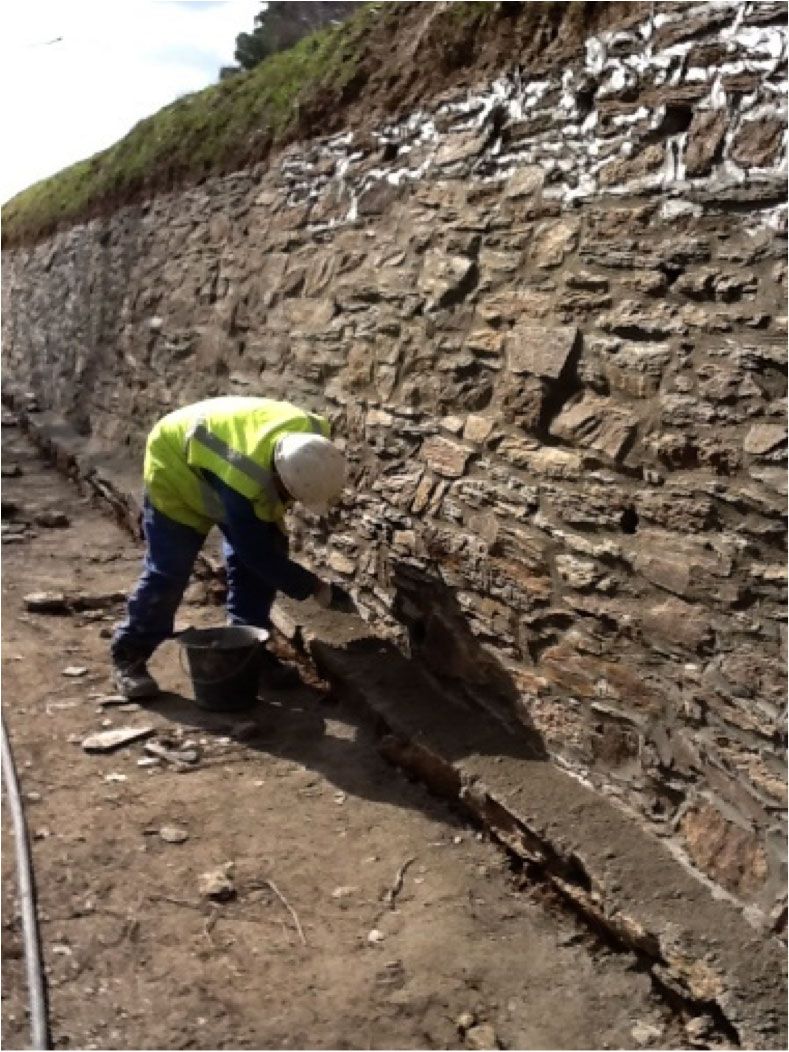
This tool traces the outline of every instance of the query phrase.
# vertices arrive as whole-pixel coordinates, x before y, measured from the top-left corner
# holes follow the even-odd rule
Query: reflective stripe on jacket
[[[207,470],[250,501],[258,518],[266,522],[281,522],[285,509],[278,496],[273,473],[273,456],[276,442],[283,434],[310,432],[329,437],[329,422],[324,418],[287,403],[263,398],[227,396],[203,401],[172,412],[158,422],[149,435],[145,452],[144,481],[149,500],[161,513],[207,534],[213,524],[223,522],[223,508],[217,496],[200,472]]]

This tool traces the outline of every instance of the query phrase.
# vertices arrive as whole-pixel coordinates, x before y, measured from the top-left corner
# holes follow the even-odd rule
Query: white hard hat
[[[343,453],[326,438],[312,434],[300,433],[285,434],[277,443],[274,452],[274,464],[283,484],[292,497],[317,514],[325,515],[330,507],[339,500],[346,479],[346,465]]]

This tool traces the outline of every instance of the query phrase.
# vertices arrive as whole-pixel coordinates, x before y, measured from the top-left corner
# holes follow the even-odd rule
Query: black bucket
[[[228,626],[219,628],[201,629],[189,628],[176,637],[186,653],[189,673],[193,684],[196,704],[202,708],[213,711],[234,711],[248,708],[255,704],[258,691],[263,645],[270,635],[266,630],[250,626]]]

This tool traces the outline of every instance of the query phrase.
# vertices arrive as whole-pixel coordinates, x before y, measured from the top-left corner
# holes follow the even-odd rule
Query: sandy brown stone
[[[744,167],[768,167],[777,163],[780,155],[785,128],[785,123],[775,118],[764,118],[755,120],[744,120],[732,144],[731,155],[733,160]]]
[[[686,812],[680,823],[680,830],[690,856],[701,869],[718,880],[730,891],[741,894],[746,894],[759,888],[764,882],[767,870],[765,853],[754,834],[727,820],[719,809],[709,804],[702,804]]]
[[[549,379],[558,379],[569,359],[578,338],[578,329],[573,326],[549,328],[524,324],[518,326],[508,335],[507,342],[508,363],[511,371],[519,374],[526,373]]]
[[[694,116],[688,131],[688,139],[684,160],[687,174],[692,177],[699,177],[709,174],[714,164],[720,159],[724,138],[728,128],[728,116],[726,110],[700,110]]]
[[[434,470],[439,474],[448,477],[458,477],[463,474],[472,452],[470,448],[452,440],[439,436],[433,436],[425,441],[420,452],[421,458]]]

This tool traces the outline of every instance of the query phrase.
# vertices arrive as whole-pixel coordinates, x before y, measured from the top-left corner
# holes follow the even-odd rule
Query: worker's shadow
[[[393,761],[416,771],[432,753],[454,762],[506,755],[532,763],[547,760],[547,750],[529,715],[529,700],[495,656],[475,638],[453,592],[439,579],[407,565],[394,567],[395,597],[392,611],[408,633],[407,651],[366,631],[334,645],[331,632],[319,633],[320,642],[312,643],[313,658],[329,680],[341,683],[336,704],[326,703],[333,695],[306,687],[288,692],[268,692],[257,707],[237,714],[208,713],[180,695],[166,694],[148,705],[192,733],[202,730],[234,738],[246,748],[304,765],[323,774],[332,784],[348,793],[411,808],[417,799],[399,782],[386,775],[375,755],[376,747]],[[449,795],[456,795],[451,776],[447,785]]]

